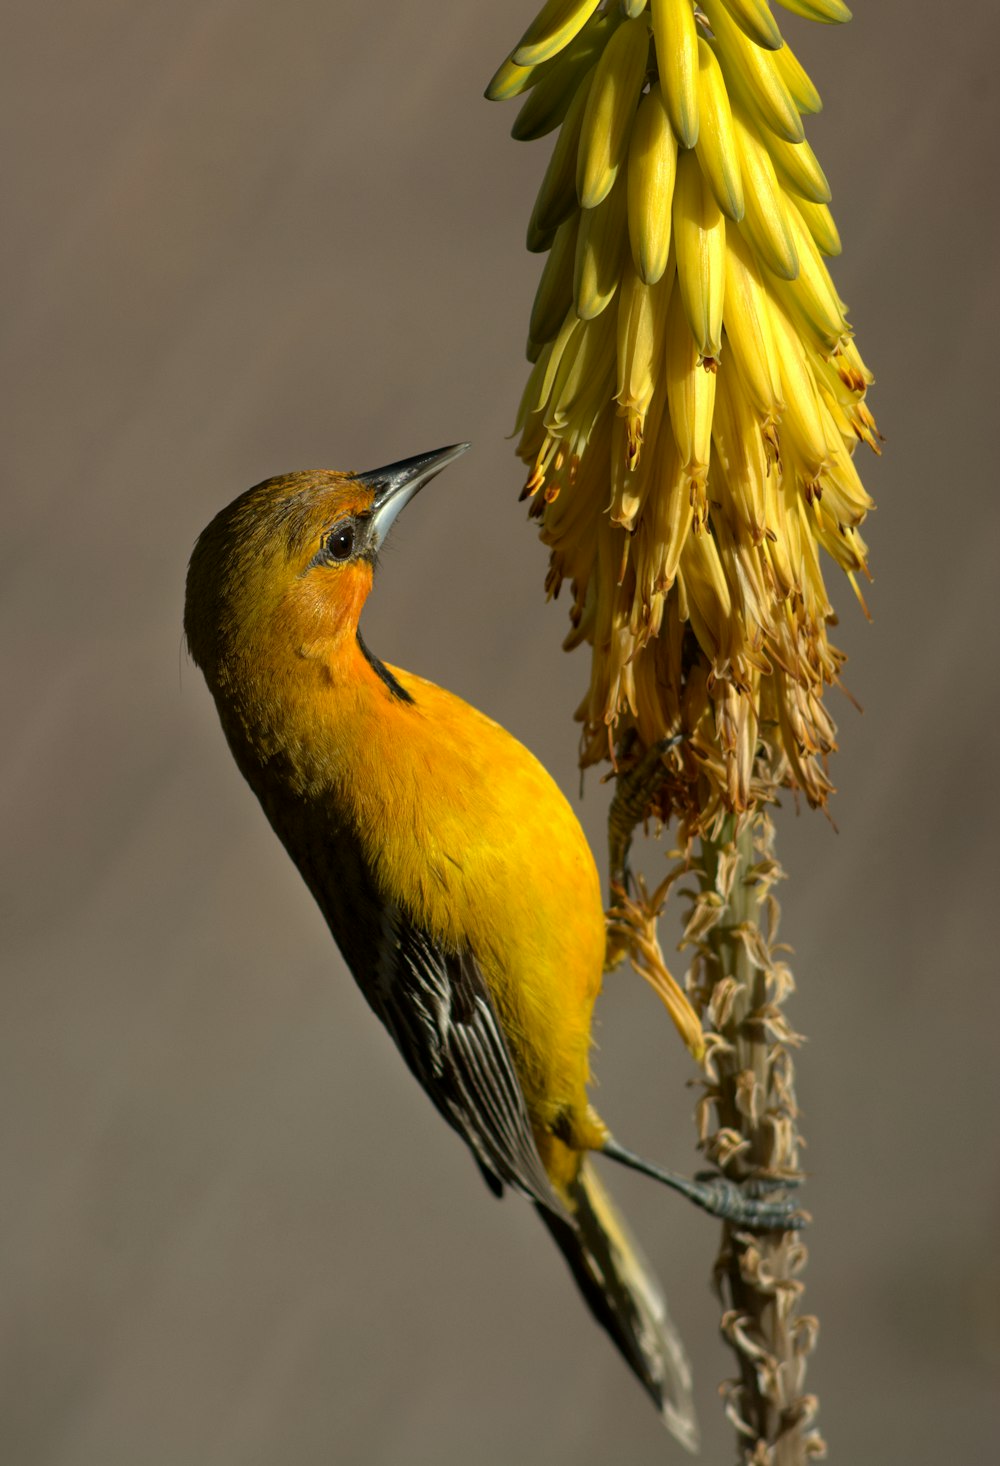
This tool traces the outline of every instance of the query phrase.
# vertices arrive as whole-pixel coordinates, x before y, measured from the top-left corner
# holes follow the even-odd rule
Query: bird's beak
[[[370,487],[374,493],[374,501],[367,542],[374,552],[380,548],[397,516],[405,506],[426,484],[470,447],[467,442],[392,463],[384,467],[355,475],[357,481]]]

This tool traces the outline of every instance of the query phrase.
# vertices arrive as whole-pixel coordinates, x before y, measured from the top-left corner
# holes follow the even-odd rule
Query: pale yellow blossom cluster
[[[627,764],[669,735],[680,733],[656,807],[695,833],[792,785],[820,805],[830,790],[823,759],[835,747],[835,728],[822,699],[844,660],[826,637],[833,611],[823,579],[824,551],[857,587],[867,556],[858,528],[871,504],[851,456],[860,439],[877,450],[878,434],[864,398],[871,381],[824,260],[840,251],[827,180],[804,136],[803,117],[821,107],[816,89],[781,35],[767,0],[549,0],[487,89],[491,98],[523,97],[512,134],[526,140],[559,130],[528,228],[528,248],[547,255],[530,319],[528,353],[533,365],[519,413],[520,454],[530,468],[526,491],[551,554],[547,588],[573,587],[571,646],[586,642],[593,648],[590,686],[580,709],[583,764],[613,757]],[[842,0],[780,0],[787,10],[822,21],[848,19]]]

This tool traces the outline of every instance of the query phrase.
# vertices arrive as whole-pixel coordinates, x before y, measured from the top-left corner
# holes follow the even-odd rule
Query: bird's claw
[[[631,884],[628,856],[635,827],[644,817],[650,803],[664,781],[667,772],[662,762],[664,753],[684,740],[684,735],[679,734],[660,739],[650,747],[635,766],[618,774],[615,793],[610,805],[608,819],[609,855],[612,889],[618,887],[627,893]]]
[[[799,1230],[806,1225],[807,1219],[791,1198],[768,1199],[765,1193],[800,1183],[795,1179],[756,1177],[739,1184],[717,1173],[700,1173],[686,1193],[691,1201],[711,1214],[736,1226],[756,1230]]]

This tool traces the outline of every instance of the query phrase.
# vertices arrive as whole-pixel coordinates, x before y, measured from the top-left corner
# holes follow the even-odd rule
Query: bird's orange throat
[[[361,560],[325,576],[302,575],[287,583],[279,600],[249,602],[235,593],[240,605],[221,604],[214,644],[223,654],[202,657],[200,644],[192,647],[213,693],[230,746],[248,781],[256,788],[253,768],[266,761],[273,776],[280,763],[283,781],[300,793],[329,785],[331,770],[337,768],[336,748],[344,742],[344,724],[362,715],[364,704],[387,694],[372,659],[367,656],[358,641],[358,621],[372,584],[372,565]]]

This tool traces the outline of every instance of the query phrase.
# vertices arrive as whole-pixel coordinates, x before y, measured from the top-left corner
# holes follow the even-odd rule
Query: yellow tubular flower
[[[680,146],[690,149],[696,145],[699,128],[698,62],[697,35],[693,8],[688,0],[651,0],[651,19],[659,77],[669,116]]]
[[[828,257],[836,257],[841,253],[842,247],[839,233],[829,207],[825,203],[819,204],[801,198],[792,201],[805,222],[820,253]]]
[[[596,20],[573,39],[564,49],[547,61],[532,69],[525,86],[528,93],[511,128],[511,135],[517,140],[530,140],[548,134],[563,121],[581,80],[599,58],[610,35],[620,18],[618,11],[613,11]]]
[[[741,171],[732,119],[732,111],[721,70],[714,52],[704,39],[699,38],[698,46],[699,68],[698,72],[700,125],[696,146],[698,162],[722,211],[731,219],[738,222],[745,212]]]
[[[725,219],[694,153],[685,151],[678,159],[678,172],[673,201],[674,222],[673,228],[677,265],[677,283],[687,319],[702,359],[716,360],[720,354],[725,265]]]
[[[590,320],[602,313],[616,292],[621,279],[623,258],[626,247],[627,192],[624,175],[615,181],[609,192],[596,206],[583,208],[577,239],[574,266],[573,299],[577,314],[581,319]]]
[[[541,275],[529,323],[529,340],[538,347],[555,339],[573,303],[573,264],[575,260],[580,219],[579,211],[575,211],[558,228]]]
[[[730,91],[743,101],[748,111],[754,114],[764,128],[791,143],[803,141],[804,129],[799,111],[776,63],[773,52],[756,44],[733,22],[722,0],[703,0],[703,7],[714,33],[721,65]]]
[[[780,49],[783,43],[780,31],[771,13],[767,0],[724,0],[732,18],[748,37],[758,45],[767,49],[776,51]]]
[[[664,373],[668,408],[671,426],[698,523],[704,522],[706,510],[706,489],[710,458],[711,431],[715,397],[716,376],[713,361],[704,361],[689,327],[681,291],[677,289],[672,292],[667,314],[665,364]]]
[[[822,99],[817,89],[789,45],[785,42],[775,54],[775,63],[800,113],[806,115],[819,113],[822,109]]]
[[[783,279],[794,279],[798,272],[798,260],[793,239],[787,219],[786,198],[778,182],[773,162],[765,142],[758,137],[749,118],[737,106],[733,118],[744,186],[745,212],[740,228],[759,259],[773,274]]]
[[[799,198],[818,204],[829,203],[831,195],[829,183],[812,150],[807,142],[790,143],[770,133],[763,140],[775,172],[779,177],[783,187],[789,190]]]
[[[627,182],[629,235],[635,269],[646,284],[652,285],[658,281],[666,268],[671,238],[673,193],[676,179],[678,144],[668,118],[660,86],[654,80],[639,104],[633,126],[629,150]]]
[[[616,400],[627,422],[628,441],[625,458],[628,469],[634,471],[638,464],[644,436],[644,426],[660,371],[664,348],[665,307],[670,291],[671,279],[660,280],[654,285],[647,285],[637,273],[627,266],[619,302],[617,348],[618,382]],[[658,398],[658,408],[662,411],[662,391]]]
[[[582,208],[592,209],[604,199],[612,188],[625,157],[630,133],[645,76],[648,47],[647,30],[644,20],[625,20],[610,38],[597,64],[582,124],[578,155],[577,190]]]
[[[547,0],[540,13],[528,28],[510,59],[520,66],[533,66],[550,59],[568,45],[598,7],[598,0]]]
[[[825,686],[838,680],[843,658],[826,640],[832,609],[822,574],[832,560],[859,594],[868,555],[858,530],[871,506],[851,455],[859,441],[878,451],[879,435],[864,398],[871,380],[826,263],[841,251],[826,177],[804,135],[803,117],[821,110],[819,93],[781,34],[769,0],[550,0],[489,84],[490,98],[522,97],[513,134],[528,139],[559,129],[528,229],[529,248],[547,253],[529,326],[530,375],[517,421],[531,510],[551,553],[548,592],[572,585],[570,646],[591,646],[591,683],[580,708],[582,762],[635,762],[656,742],[679,731],[687,736],[648,812],[681,819],[683,841],[714,831],[725,814],[756,808],[787,784],[823,805],[831,787],[821,761],[835,748],[835,728],[822,701]],[[827,23],[849,18],[843,0],[781,0],[787,10]]]

